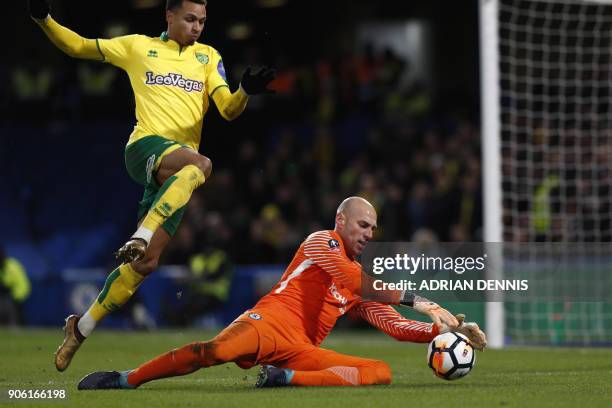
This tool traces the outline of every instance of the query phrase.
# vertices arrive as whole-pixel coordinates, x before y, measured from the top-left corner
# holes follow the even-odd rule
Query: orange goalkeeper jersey
[[[331,331],[339,317],[351,310],[377,328],[399,340],[421,342],[429,341],[438,334],[438,329],[434,325],[405,319],[391,306],[376,302],[369,302],[361,300],[361,265],[347,256],[340,235],[334,231],[320,231],[312,234],[302,243],[290,264],[279,281],[268,294],[261,299],[252,310],[271,316],[278,322],[282,322],[283,330],[305,335],[311,343],[318,346]]]

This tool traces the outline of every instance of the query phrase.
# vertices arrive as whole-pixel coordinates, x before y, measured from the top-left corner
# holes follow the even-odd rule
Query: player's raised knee
[[[208,157],[201,155],[199,155],[195,163],[194,163],[202,172],[207,179],[209,178],[212,172],[212,162]]]
[[[142,259],[132,263],[133,269],[139,274],[143,276],[147,276],[157,269],[159,262],[159,257],[148,257],[146,256]]]

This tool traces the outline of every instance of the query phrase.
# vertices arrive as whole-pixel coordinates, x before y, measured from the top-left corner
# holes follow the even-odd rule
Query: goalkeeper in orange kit
[[[467,335],[477,349],[483,349],[486,344],[485,336],[475,323],[464,323],[462,315],[455,316],[435,303],[410,293],[399,294],[395,303],[407,306],[430,317],[434,323],[425,323],[404,318],[389,305],[360,298],[361,284],[361,265],[355,260],[372,237],[377,224],[376,211],[366,200],[358,197],[350,197],[342,202],[337,211],[334,230],[314,232],[301,245],[292,261],[275,287],[252,308],[244,313],[211,340],[191,343],[161,355],[133,370],[90,373],[79,382],[78,389],[131,389],[156,379],[188,374],[201,368],[231,362],[245,369],[262,364],[257,381],[257,387],[296,385],[309,386],[329,386],[389,384],[392,376],[389,366],[383,361],[346,355],[319,347],[335,325],[338,318],[348,312],[356,314],[380,330],[401,341],[428,342],[441,332],[456,331]]]

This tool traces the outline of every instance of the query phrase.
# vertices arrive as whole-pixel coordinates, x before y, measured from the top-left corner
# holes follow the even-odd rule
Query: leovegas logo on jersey
[[[152,85],[171,86],[178,87],[183,89],[187,92],[200,92],[204,89],[204,84],[203,82],[190,79],[185,79],[182,74],[174,73],[168,73],[167,75],[157,74],[147,70],[146,75],[146,85]]]

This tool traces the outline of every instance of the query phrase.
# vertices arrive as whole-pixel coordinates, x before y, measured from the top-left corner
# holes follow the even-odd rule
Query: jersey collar
[[[183,52],[190,46],[183,46],[174,40],[170,39],[169,35],[168,35],[167,31],[163,31],[165,32],[162,32],[159,38],[162,42],[175,44],[178,48],[179,55]]]

